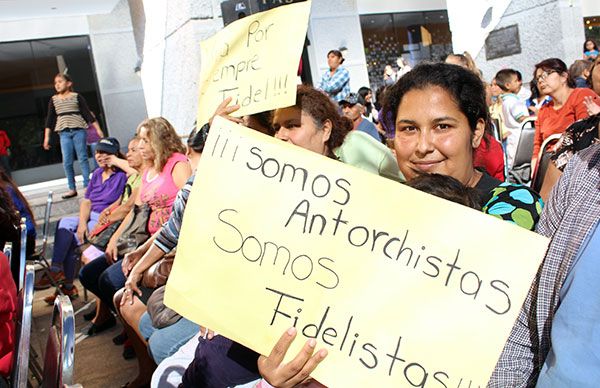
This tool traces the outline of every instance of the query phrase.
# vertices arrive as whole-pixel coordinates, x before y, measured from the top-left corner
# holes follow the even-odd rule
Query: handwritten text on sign
[[[201,67],[198,109],[198,123],[206,123],[218,105],[227,97],[232,97],[232,104],[238,104],[242,107],[235,114],[240,116],[292,105],[295,101],[296,76],[307,28],[311,1],[287,5],[271,10],[248,16],[229,25],[212,37],[201,42]]]
[[[213,122],[185,214],[177,256],[167,287],[166,304],[183,315],[265,355],[289,326],[296,326],[302,339],[315,338],[330,354],[312,375],[328,386],[485,387],[546,249],[547,239],[471,209],[451,203],[263,135],[219,118]],[[502,248],[489,249],[490,237],[497,241],[511,241]],[[305,341],[296,341],[288,355],[295,355]]]

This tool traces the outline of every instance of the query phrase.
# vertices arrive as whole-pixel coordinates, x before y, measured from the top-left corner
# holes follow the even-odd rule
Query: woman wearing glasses
[[[587,96],[598,102],[599,96],[589,88],[575,88],[575,82],[568,74],[567,68],[564,62],[557,58],[551,58],[538,63],[535,67],[534,76],[540,92],[551,97],[552,101],[540,108],[535,125],[535,135],[532,161],[534,165],[543,142],[549,135],[562,133],[574,122],[589,116],[584,100]]]

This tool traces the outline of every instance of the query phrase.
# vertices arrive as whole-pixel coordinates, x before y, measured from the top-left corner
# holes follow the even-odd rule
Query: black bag
[[[86,242],[94,246],[100,250],[105,250],[107,246],[110,239],[120,225],[122,221],[117,221],[112,223],[105,228],[100,232],[92,237],[88,238],[86,237]]]
[[[134,204],[133,213],[133,218],[122,233],[117,244],[118,255],[123,255],[130,252],[130,251],[143,244],[150,236],[147,226],[151,210],[148,204],[145,203],[140,206]]]

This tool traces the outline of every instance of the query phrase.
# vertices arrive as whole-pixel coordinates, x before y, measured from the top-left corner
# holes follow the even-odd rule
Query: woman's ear
[[[322,137],[323,142],[325,145],[329,139],[331,135],[332,129],[333,124],[332,124],[331,120],[328,119],[324,121],[323,126],[321,130],[323,132]]]
[[[472,148],[474,149],[478,148],[483,138],[485,131],[486,123],[484,119],[481,118],[477,121],[475,130],[472,137]]]

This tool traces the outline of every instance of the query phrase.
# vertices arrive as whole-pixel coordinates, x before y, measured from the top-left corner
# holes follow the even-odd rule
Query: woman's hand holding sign
[[[295,358],[288,363],[283,363],[283,360],[289,347],[296,336],[297,332],[295,328],[289,328],[281,337],[272,350],[269,356],[267,357],[261,355],[258,361],[259,372],[268,383],[278,388],[283,388],[294,387],[305,382],[318,365],[327,355],[327,350],[322,349],[314,354],[316,343],[315,339],[310,339]]]
[[[220,116],[226,119],[238,124],[243,124],[243,120],[240,118],[236,118],[229,115],[240,109],[240,105],[236,104],[237,105],[228,106],[232,100],[232,97],[226,97],[222,102],[217,108],[212,116],[209,121],[209,126],[212,125],[212,122],[215,116]]]

